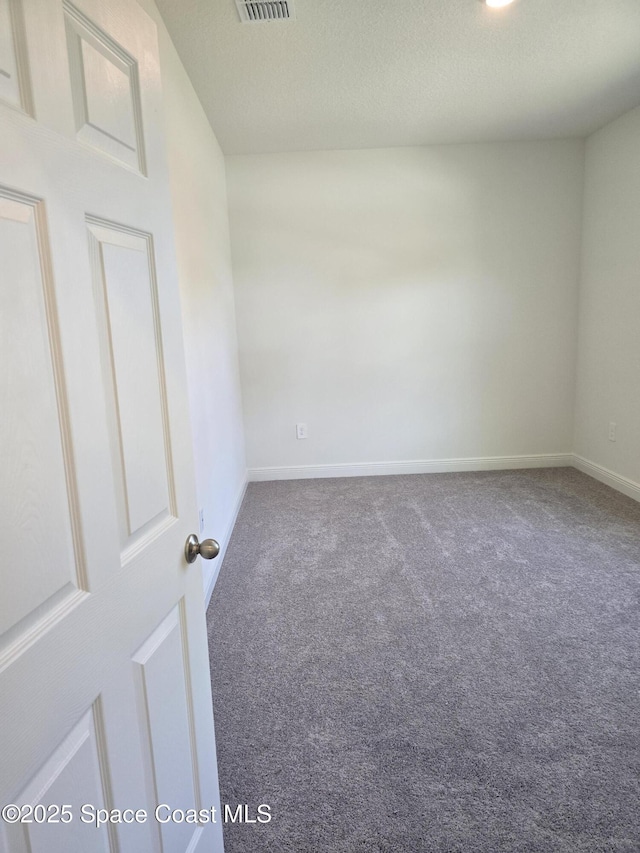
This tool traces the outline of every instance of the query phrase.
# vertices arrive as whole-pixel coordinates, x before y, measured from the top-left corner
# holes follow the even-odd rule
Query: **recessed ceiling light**
[[[497,8],[506,6],[515,1],[513,0],[483,0],[487,6]]]

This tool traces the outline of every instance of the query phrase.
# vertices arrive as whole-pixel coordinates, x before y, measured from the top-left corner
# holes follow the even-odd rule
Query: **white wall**
[[[198,502],[205,515],[205,534],[217,538],[225,549],[246,480],[246,472],[232,274],[230,253],[224,157],[155,5],[149,0],[138,0],[158,24],[166,128],[186,355]],[[220,564],[219,559],[211,563],[203,561],[205,589],[210,590]]]
[[[250,468],[567,453],[572,449],[575,360],[584,142],[566,141],[510,143],[232,157],[226,159],[248,461]],[[308,422],[310,439],[297,442],[293,425],[299,421]]]
[[[589,137],[586,147],[582,271],[575,442],[576,454],[637,484],[636,494],[640,498],[640,107]],[[617,439],[614,443],[607,439],[609,421],[617,423]]]

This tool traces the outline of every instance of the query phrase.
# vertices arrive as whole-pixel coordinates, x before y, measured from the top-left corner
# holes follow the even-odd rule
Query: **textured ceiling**
[[[487,141],[585,135],[640,102],[640,0],[517,0],[512,6],[491,11],[478,0],[295,0],[296,20],[259,24],[240,24],[233,0],[155,0],[225,153],[230,154],[301,150],[401,146],[445,142]]]

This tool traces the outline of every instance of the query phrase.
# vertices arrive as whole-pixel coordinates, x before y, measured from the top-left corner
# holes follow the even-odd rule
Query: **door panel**
[[[17,801],[35,806],[39,804],[68,804],[76,818],[68,824],[63,816],[62,822],[55,825],[55,835],[60,848],[72,853],[107,853],[114,848],[113,829],[109,831],[106,825],[96,827],[77,819],[84,804],[91,803],[102,809],[107,805],[103,793],[109,786],[103,755],[101,760],[98,737],[96,731],[97,709],[91,709],[76,725],[24,791],[18,795]],[[50,827],[35,820],[30,823],[10,826],[8,833],[12,850],[28,853],[50,853],[51,835]]]
[[[0,294],[0,362],[3,366],[2,405],[5,415],[0,421],[0,480],[3,484],[0,508],[0,540],[3,544],[3,558],[9,565],[21,565],[21,583],[7,586],[0,600],[0,633],[4,638],[4,646],[25,640],[26,633],[63,600],[84,587],[84,574],[74,544],[76,494],[68,463],[69,438],[66,405],[60,374],[58,329],[54,297],[49,276],[50,264],[49,250],[45,238],[42,205],[36,200],[0,188],[0,255],[7,282],[19,282],[19,287],[1,289]]]
[[[78,138],[134,168],[144,172],[144,153],[142,143],[142,125],[137,62],[122,47],[84,15],[75,5],[64,2],[65,19],[74,112]]]
[[[183,636],[184,609],[181,602],[162,622],[132,659],[138,672],[140,708],[148,751],[149,774],[153,780],[156,803],[184,810],[202,808],[199,791],[196,750],[192,735],[194,722],[191,705],[190,676]],[[164,822],[158,825],[165,849],[188,849],[194,838],[194,834],[203,831],[193,824]],[[162,821],[169,815],[169,809],[162,809]]]
[[[30,102],[25,56],[24,28],[22,12],[22,5],[20,0],[0,0],[0,100],[29,112]]]
[[[124,853],[222,851],[221,823],[117,825],[99,831],[79,820],[79,805],[146,809],[151,816],[161,796],[172,808],[220,810],[200,566],[186,564],[182,549],[197,520],[178,289],[162,117],[162,96],[155,25],[133,0],[0,0],[0,22],[11,21],[11,38],[0,43],[0,105],[0,312],[0,523],[3,542],[0,615],[0,803],[68,802],[76,813],[71,824],[0,826],[0,851],[117,851]],[[4,79],[18,90],[2,89]]]
[[[148,236],[125,228],[94,222],[89,223],[95,292],[102,330],[105,382],[110,398],[114,468],[120,473],[118,501],[124,562],[128,551],[139,542],[141,537],[162,529],[176,513],[166,398],[165,376],[152,239]]]

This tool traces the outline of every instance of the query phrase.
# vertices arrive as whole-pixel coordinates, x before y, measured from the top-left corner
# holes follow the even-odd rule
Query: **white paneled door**
[[[0,822],[0,849],[5,853],[137,853],[223,850],[200,567],[186,564],[183,546],[197,519],[162,112],[161,82],[155,25],[133,0],[0,0],[0,518],[1,542],[0,639],[0,806],[9,806]]]

